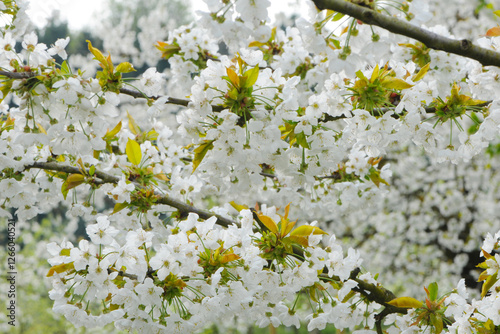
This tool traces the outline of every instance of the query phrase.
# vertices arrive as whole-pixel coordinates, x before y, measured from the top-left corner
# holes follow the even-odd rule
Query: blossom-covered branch
[[[213,216],[217,217],[217,224],[226,227],[237,223],[225,217],[206,211],[202,210],[173,198],[165,194],[158,193],[159,198],[156,203],[168,205],[177,209],[183,215],[190,213],[196,213],[201,219],[208,219]],[[30,169],[34,168],[52,171],[56,171],[70,174],[82,174],[83,172],[80,168],[61,164],[56,162],[35,162],[35,163],[25,166],[26,169]],[[99,184],[112,183],[116,184],[120,181],[119,177],[108,174],[98,170],[95,170],[94,174],[100,180],[96,180],[92,183]],[[142,185],[135,183],[135,186],[139,188],[145,188]],[[86,170],[87,174],[90,170]]]
[[[458,40],[445,37],[397,18],[382,14],[367,7],[356,4],[352,1],[342,0],[312,0],[320,10],[328,9],[351,16],[367,24],[378,26],[391,32],[409,37],[417,40],[423,43],[429,48],[444,51],[476,60],[485,66],[491,65],[500,67],[500,53],[477,46],[467,39]]]

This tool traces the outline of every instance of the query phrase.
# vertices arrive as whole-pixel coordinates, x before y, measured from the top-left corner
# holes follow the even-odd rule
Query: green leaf
[[[295,135],[295,138],[297,142],[300,146],[304,148],[309,149],[310,147],[307,141],[307,138],[303,131]]]
[[[434,283],[429,284],[428,288],[429,294],[429,299],[432,301],[436,301],[438,296],[438,285],[436,282],[432,282]]]
[[[237,204],[236,202],[232,201],[228,203],[233,207],[233,208],[239,212],[245,209],[248,209],[248,206],[244,205]]]
[[[76,187],[81,184],[85,181],[85,176],[81,174],[70,174],[66,179],[64,183],[62,184],[61,191],[64,197],[64,199],[66,199],[68,191],[71,189]]]
[[[285,240],[288,239],[295,243],[302,245],[303,247],[307,247],[309,246],[308,242],[308,238],[303,236],[290,236],[285,239]]]
[[[254,85],[258,78],[259,72],[259,68],[260,67],[256,66],[255,67],[247,71],[242,75],[247,77],[246,84],[245,82],[245,87],[250,87]]]
[[[341,19],[345,16],[343,13],[339,13],[339,12],[337,13],[333,16],[332,21],[337,21]]]
[[[400,297],[392,300],[388,302],[388,304],[394,306],[402,308],[418,308],[422,306],[423,304],[422,302],[414,298],[410,297]]]
[[[131,72],[136,71],[131,63],[127,62],[122,62],[116,67],[115,71],[118,72],[123,73],[127,73]]]
[[[428,71],[430,67],[430,62],[420,69],[420,70],[414,77],[413,75],[412,81],[416,82],[422,79]]]
[[[431,313],[430,317],[432,325],[435,327],[435,332],[436,334],[440,334],[442,332],[443,328],[443,320],[441,316],[440,315],[432,314]]]
[[[498,280],[497,276],[498,272],[498,271],[493,274],[494,275],[489,276],[483,284],[481,294],[481,298],[484,298],[490,289]]]
[[[392,77],[386,77],[381,81],[382,85],[386,88],[399,90],[406,89],[413,87],[414,86],[401,79]]]
[[[316,226],[306,225],[302,225],[293,230],[290,234],[290,236],[300,236],[307,237],[312,234],[316,235],[323,234],[328,234]]]
[[[120,131],[122,126],[122,122],[120,121],[110,132],[108,128],[108,130],[103,138],[103,140],[107,141],[111,139]]]
[[[142,132],[140,128],[137,124],[136,122],[131,115],[130,115],[127,110],[127,115],[129,126],[129,128],[134,135],[136,135]]]
[[[370,80],[371,83],[372,81],[372,83],[378,78],[380,70],[378,64],[377,64],[373,70]]]
[[[61,63],[61,73],[68,74],[72,74],[72,73],[71,69],[66,61],[63,61],[62,65]]]
[[[137,166],[139,165],[142,159],[142,153],[140,147],[140,146],[136,141],[129,138],[127,143],[126,146],[126,154],[128,158],[129,161],[133,164]]]
[[[95,165],[91,165],[89,169],[89,175],[92,176],[95,174]]]
[[[123,203],[116,203],[113,210],[112,214],[114,214],[128,207],[129,205],[129,203],[125,202]]]
[[[385,179],[381,178],[380,173],[380,171],[373,168],[374,169],[370,170],[370,174],[368,174],[369,179],[378,187],[380,186],[380,183],[382,183],[388,186],[389,186],[389,184]]]
[[[11,90],[13,82],[13,79],[9,80],[7,80],[2,82],[0,88],[2,95],[0,99],[0,102],[2,102]]]
[[[50,277],[57,273],[59,274],[67,271],[74,270],[74,263],[72,262],[68,263],[64,263],[51,267],[48,272],[47,277]]]
[[[358,78],[366,82],[368,82],[368,79],[366,78],[361,70],[359,70],[355,73]]]
[[[194,153],[195,153],[193,161],[193,172],[196,170],[209,150],[213,149],[213,142],[216,140],[204,140],[195,150],[194,148]]]
[[[251,42],[248,46],[249,47],[259,47],[267,44],[262,42],[256,41]]]
[[[101,52],[101,51],[96,48],[94,48],[89,40],[86,40],[88,44],[88,48],[90,52],[94,55],[95,58],[93,58],[97,60],[104,66],[105,66],[107,62],[105,57],[104,56]]]

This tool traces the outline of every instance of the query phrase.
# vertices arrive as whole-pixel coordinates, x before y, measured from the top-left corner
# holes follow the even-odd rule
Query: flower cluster
[[[151,50],[142,57],[129,30],[135,21],[130,17],[105,34],[104,51],[88,42],[89,60],[97,73],[76,68],[65,50],[70,40],[62,36],[51,45],[40,44],[34,31],[26,33],[25,1],[9,1],[0,5],[1,15],[9,19],[0,34],[0,218],[17,216],[22,234],[40,229],[35,216],[65,209],[67,241],[48,243],[53,308],[77,326],[98,327],[113,323],[117,328],[149,332],[193,332],[217,320],[235,319],[244,312],[246,321],[263,327],[307,323],[308,329],[323,329],[328,323],[360,333],[387,332],[493,332],[499,330],[498,238],[498,221],[500,145],[497,140],[500,127],[499,70],[469,58],[443,52],[330,10],[317,10],[323,1],[308,2],[310,11],[284,26],[269,20],[269,0],[206,0],[210,12],[200,13],[199,21],[167,32],[157,13],[139,21],[141,48]],[[491,5],[470,8],[470,1],[457,1],[462,10],[470,9],[466,24],[442,8],[442,2],[428,0],[391,6],[382,1],[348,1],[362,10],[410,20],[439,36],[483,36],[476,42],[492,55],[500,49]],[[169,60],[170,68],[151,67],[132,79],[136,67],[163,59]],[[148,31],[155,30],[152,22],[157,22],[158,39],[153,48]],[[433,26],[432,13],[443,13],[441,25]],[[79,238],[78,223],[84,221],[86,235],[74,246]],[[481,290],[465,289],[479,281]],[[485,262],[476,260],[480,248]],[[397,297],[389,288],[398,293],[415,297]]]

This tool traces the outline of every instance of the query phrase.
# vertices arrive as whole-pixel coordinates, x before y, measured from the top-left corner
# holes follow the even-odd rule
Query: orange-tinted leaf
[[[239,83],[239,78],[237,74],[232,68],[228,67],[226,70],[229,80],[230,80],[234,87],[239,88],[240,82]]]
[[[49,270],[47,277],[51,277],[56,273],[60,273],[72,270],[74,269],[73,261],[69,263],[65,263],[53,266]]]
[[[269,217],[261,214],[258,214],[258,216],[262,223],[272,232],[276,234],[279,234],[278,227],[274,221]]]
[[[488,29],[485,35],[485,36],[489,37],[493,37],[500,36],[500,26],[498,26]]]
[[[236,254],[232,253],[228,253],[230,254],[224,254],[222,257],[222,263],[227,263],[232,261],[237,260],[241,257]]]

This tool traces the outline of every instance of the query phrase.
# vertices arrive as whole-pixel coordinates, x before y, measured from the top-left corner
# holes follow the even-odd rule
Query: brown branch
[[[439,50],[476,60],[485,66],[490,65],[500,67],[500,53],[477,46],[467,39],[458,40],[445,37],[416,26],[400,19],[379,13],[366,7],[363,7],[344,0],[312,0],[319,9],[329,9],[355,18],[367,24],[378,26],[393,33],[406,36],[424,43],[429,48]]]
[[[153,96],[151,97],[144,94],[136,90],[129,89],[125,88],[120,88],[120,93],[131,96],[135,98],[143,98],[153,100],[157,100],[161,97],[159,96]],[[186,99],[182,99],[178,98],[168,97],[168,100],[164,103],[169,104],[171,104],[183,106],[187,107],[190,101],[190,100]],[[213,111],[216,112],[220,112],[226,108],[222,106],[218,105],[211,105]]]
[[[4,71],[0,71],[0,76],[5,76],[12,79],[25,79],[33,77],[37,75],[37,73],[33,72],[16,72]]]
[[[160,96],[153,96],[151,97],[144,94],[136,90],[134,90],[126,88],[120,88],[120,93],[131,96],[135,98],[142,98],[152,100],[156,100],[160,98]],[[178,98],[168,97],[168,100],[164,103],[169,104],[171,104],[183,106],[187,107],[190,101],[190,100],[186,99],[182,99]],[[218,105],[212,105],[212,110],[215,112],[220,112],[226,108],[222,106]]]
[[[18,72],[4,71],[0,71],[0,76],[4,76],[9,78],[18,80],[31,78],[39,75],[35,72]],[[122,94],[131,96],[135,98],[142,98],[150,100],[157,100],[162,96],[148,96],[139,91],[126,88],[120,88],[119,91]],[[190,101],[191,100],[171,97],[168,97],[168,100],[164,103],[178,105],[187,107]],[[215,112],[220,112],[226,108],[220,105],[212,105],[212,110]]]
[[[201,218],[206,220],[214,216],[217,218],[217,224],[226,227],[234,224],[239,225],[238,223],[222,216],[206,211],[202,210],[173,198],[165,194],[156,193],[159,197],[156,203],[159,204],[164,204],[178,209],[181,214],[196,213]],[[25,166],[26,169],[30,169],[34,168],[53,171],[75,174],[83,174],[79,167],[64,165],[54,162],[35,162],[32,164]],[[100,184],[111,183],[115,184],[119,182],[121,178],[96,170],[95,170],[94,174],[99,180],[94,181],[94,184]],[[144,189],[145,187],[134,182],[133,183],[136,187]],[[88,174],[89,170],[84,171]]]

